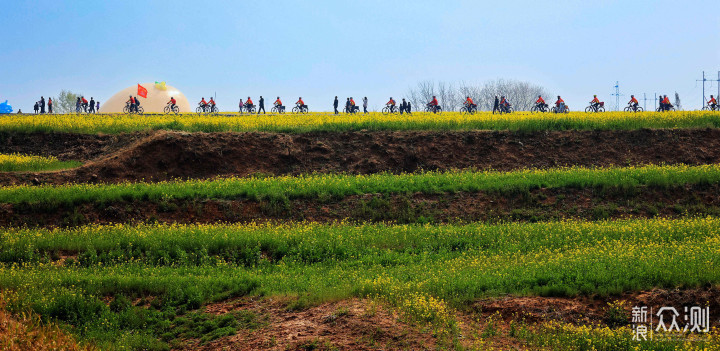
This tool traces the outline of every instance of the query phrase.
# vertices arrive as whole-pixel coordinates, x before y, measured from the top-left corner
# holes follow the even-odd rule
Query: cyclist
[[[249,112],[253,105],[253,103],[250,97],[248,96],[245,103],[245,107],[248,111]]]
[[[359,110],[359,107],[357,107],[355,102],[353,98],[354,97],[350,97],[350,103],[351,113],[354,113]]]
[[[500,108],[502,112],[506,112],[507,114],[509,111],[510,104],[509,101],[504,97],[506,96],[501,96],[500,103]]]
[[[477,106],[471,98],[472,97],[468,96],[466,98],[465,104],[468,110],[469,111],[476,110],[477,108]]]
[[[386,104],[387,107],[389,107],[391,113],[394,113],[395,111],[396,106],[396,102],[391,96],[389,100]],[[402,114],[402,111],[401,112]]]
[[[639,102],[634,96],[635,95],[631,95],[631,99],[628,104],[629,104],[631,108],[635,111],[637,111],[637,109]]]
[[[590,103],[593,110],[597,111],[600,104],[600,102],[596,95],[594,95],[594,97],[592,101]]]
[[[542,97],[543,96],[539,95],[537,100],[536,101],[536,105],[541,109],[545,110],[548,106],[545,101]]]
[[[298,102],[297,100],[296,104],[301,110],[303,109],[307,109],[307,106],[302,99],[302,97],[299,97]]]
[[[131,95],[130,94],[128,102],[127,100],[126,103],[129,107],[129,112],[133,113],[136,106],[135,105],[135,98]],[[79,108],[78,109],[79,111]]]
[[[672,109],[672,104],[671,104],[669,99],[667,95],[664,95],[664,99],[662,100],[663,110],[665,111],[669,111],[671,107]]]
[[[436,97],[436,96],[431,97],[433,98],[431,102],[426,106],[430,107],[433,111],[435,113],[437,113],[437,108],[439,105],[438,101]]]
[[[176,99],[175,101],[174,97],[171,97],[169,102],[167,103],[171,105],[170,109],[172,110],[170,111],[174,111],[174,109],[176,105]]]
[[[710,99],[707,103],[708,105],[713,111],[717,109],[717,101],[713,95],[710,95]]]
[[[277,111],[281,113],[284,112],[284,107],[282,104],[282,103],[280,98],[279,95],[274,103],[274,107],[276,107]]]
[[[88,105],[88,100],[85,99],[83,95],[81,98],[82,103],[82,107],[85,113],[86,111],[87,113]]]

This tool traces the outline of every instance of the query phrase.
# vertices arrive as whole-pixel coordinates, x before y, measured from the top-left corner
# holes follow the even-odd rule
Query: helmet
[[[170,98],[173,99],[173,97]]]
[[[597,97],[597,95],[594,95],[594,97]]]

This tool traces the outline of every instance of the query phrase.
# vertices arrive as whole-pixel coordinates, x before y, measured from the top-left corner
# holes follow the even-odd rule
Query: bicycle
[[[644,112],[644,110],[643,108],[636,105],[630,104],[628,106],[624,108],[624,112]]]
[[[251,114],[256,112],[256,106],[254,105],[248,105],[246,103],[243,107],[247,113],[251,113]],[[242,108],[240,112],[242,113]]]
[[[292,109],[292,113],[295,114],[300,114],[298,113],[304,114],[308,113],[308,109],[307,106],[298,104],[296,104],[296,106]]]
[[[552,107],[551,112],[554,113],[569,113],[569,108],[568,106],[563,104],[564,105],[558,106],[556,106]]]
[[[348,111],[348,107],[345,107],[343,111],[344,113],[353,114],[359,112],[360,108],[359,106],[350,106],[350,108]]]
[[[136,106],[133,108],[130,107],[132,106],[128,103],[126,103],[126,105],[123,109],[123,113],[128,114],[143,114],[144,112],[144,108],[141,106]]]
[[[394,105],[386,105],[382,110],[381,112],[385,115],[392,114],[399,114],[399,108],[398,108]]]
[[[271,109],[271,113],[284,114],[285,112],[285,106],[279,105],[274,105]]]
[[[511,105],[507,104],[508,105],[502,105],[502,103],[499,107],[499,113],[502,114],[504,113],[509,114],[513,112],[513,109]]]
[[[547,104],[543,104],[537,103],[539,104],[534,104],[536,105],[532,107],[530,112],[533,113],[546,113],[550,111],[550,110]]]
[[[720,110],[720,106],[716,105],[712,105],[708,104],[702,108],[702,111],[716,111]]]
[[[588,113],[592,112],[594,113],[605,112],[604,103],[605,102],[600,102],[596,104],[591,104],[590,106],[586,107],[585,112]]]
[[[464,105],[460,110],[461,113],[470,114],[475,114],[477,111],[477,106],[475,105],[470,105],[472,106]]]
[[[442,107],[439,105],[433,105],[427,104],[425,110],[425,112],[440,113],[442,112]]]
[[[196,109],[196,113],[198,114],[207,113],[209,108],[209,105],[200,105],[200,103]]]
[[[164,113],[166,114],[173,113],[178,114],[179,112],[179,106],[175,105],[174,108],[171,103],[168,103],[164,108]]]
[[[665,112],[676,111],[676,108],[672,105],[670,105],[666,107],[660,106],[656,109],[656,112]]]

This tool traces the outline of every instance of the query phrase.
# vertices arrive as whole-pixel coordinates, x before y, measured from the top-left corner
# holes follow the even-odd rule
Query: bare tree
[[[419,109],[432,99],[432,96],[437,96],[445,111],[456,111],[461,107],[466,97],[471,97],[481,110],[492,110],[495,96],[505,96],[517,111],[528,111],[533,105],[539,95],[550,97],[548,91],[540,86],[527,82],[499,79],[486,82],[481,86],[470,85],[465,82],[453,83],[425,81],[421,82],[414,88],[410,88],[408,92],[409,100]]]
[[[61,113],[74,113],[75,111],[76,100],[82,94],[76,94],[68,90],[63,89],[60,93],[57,98],[53,99],[54,106],[54,112]]]

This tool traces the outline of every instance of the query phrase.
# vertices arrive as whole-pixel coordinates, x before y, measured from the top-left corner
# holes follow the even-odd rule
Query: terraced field
[[[10,156],[0,159],[0,328],[1,346],[19,342],[93,349],[376,350],[417,349],[718,350],[717,314],[720,309],[720,148],[717,113],[679,112],[630,114],[508,115],[415,114],[411,116],[356,115],[250,116],[50,116],[0,120],[0,152]],[[651,340],[634,341],[630,310],[635,306],[684,308],[698,305],[710,307],[712,330],[707,333],[656,333]]]

